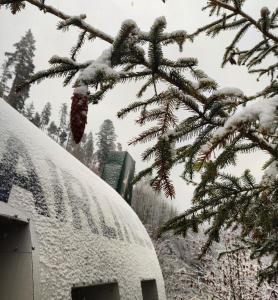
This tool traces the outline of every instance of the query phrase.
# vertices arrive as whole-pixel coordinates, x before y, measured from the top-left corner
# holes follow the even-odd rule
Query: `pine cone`
[[[73,95],[72,100],[71,111],[70,120],[71,130],[75,143],[78,144],[81,140],[84,133],[85,127],[87,122],[88,102],[88,98],[86,93],[81,93],[76,89]]]

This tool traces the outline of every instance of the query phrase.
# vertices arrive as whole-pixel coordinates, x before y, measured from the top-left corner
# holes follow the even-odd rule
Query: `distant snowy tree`
[[[0,97],[4,99],[9,91],[8,81],[11,79],[12,79],[12,72],[11,68],[12,60],[11,58],[7,58],[9,59],[5,60],[1,67],[2,71],[1,77],[0,80]]]
[[[35,110],[34,104],[33,102],[29,103],[31,104],[25,105],[23,112],[23,114],[29,121],[33,121],[32,120],[34,116]]]
[[[67,132],[63,130],[64,131],[60,131],[59,136],[59,144],[64,147],[65,143],[66,142],[68,138],[68,134]]]
[[[59,115],[59,126],[62,130],[66,130],[68,126],[68,107],[66,103],[62,103],[60,108]]]
[[[85,133],[82,137],[81,142],[78,144],[77,145],[73,139],[73,141],[74,145],[72,154],[80,161],[84,164],[85,164],[85,151],[84,147],[86,143],[87,139],[87,134]]]
[[[65,142],[68,140],[69,136],[69,122],[68,117],[69,119],[68,112],[68,107],[66,103],[62,103],[60,107],[59,116],[59,141],[60,145],[65,146]]]
[[[84,134],[79,144],[76,144],[71,133],[69,133],[68,142],[67,140],[66,150],[70,153],[81,162],[84,164],[85,164],[85,156],[84,145],[86,144],[87,136],[88,135]]]
[[[51,121],[50,124],[47,129],[48,133],[48,135],[52,138],[57,141],[58,128],[54,121]]]
[[[35,41],[30,29],[26,33],[18,43],[14,44],[15,52],[10,53],[6,52],[5,54],[8,58],[9,63],[14,66],[14,76],[12,85],[8,95],[7,94],[6,100],[9,104],[19,111],[20,111],[24,108],[24,104],[29,95],[29,87],[25,86],[19,91],[18,89],[21,84],[27,80],[33,75],[34,67],[33,61],[35,46]]]
[[[51,116],[51,106],[50,102],[47,102],[43,108],[41,114],[41,128],[43,129],[49,124]]]
[[[41,116],[37,111],[34,116],[31,120],[31,122],[39,128],[41,128],[42,124],[42,121]]]
[[[68,152],[72,153],[73,152],[73,148],[75,145],[75,143],[72,137],[72,133],[70,132],[68,132],[67,140],[66,143],[65,148]]]
[[[93,170],[93,164],[96,163],[96,157],[94,154],[94,146],[93,133],[84,134],[80,144],[76,144],[72,138],[71,134],[69,130],[69,124],[68,108],[66,103],[62,103],[59,112],[59,117],[58,122],[59,126],[56,125],[55,121],[50,122],[52,109],[51,105],[48,101],[43,108],[41,113],[35,111],[35,107],[33,102],[27,104],[22,111],[22,114],[39,128],[43,130],[47,129],[48,135],[84,164]]]
[[[106,159],[109,152],[115,150],[115,144],[116,138],[115,129],[112,121],[108,119],[106,119],[102,124],[98,133],[97,134],[97,144],[98,148],[97,153],[100,173],[103,168]]]
[[[136,122],[145,129],[129,143],[134,145],[152,141],[151,145],[143,154],[143,160],[151,162],[149,167],[138,174],[137,179],[149,174],[153,174],[152,186],[157,190],[164,190],[166,196],[175,197],[175,189],[171,179],[171,171],[178,163],[184,166],[183,177],[187,183],[196,185],[192,201],[193,207],[168,222],[162,227],[160,231],[174,230],[174,233],[186,235],[191,228],[196,233],[201,224],[208,224],[207,239],[202,248],[202,254],[206,253],[215,241],[220,241],[222,229],[232,229],[235,223],[242,229],[237,234],[249,251],[251,258],[258,259],[269,256],[273,258],[265,268],[259,270],[260,281],[278,281],[278,237],[277,233],[278,215],[278,134],[278,90],[277,77],[278,37],[277,33],[278,21],[278,9],[271,10],[267,7],[262,7],[258,17],[253,17],[246,5],[252,0],[212,0],[204,1],[204,10],[209,10],[209,15],[214,18],[211,23],[203,25],[190,35],[183,30],[171,32],[166,32],[167,21],[163,16],[155,20],[149,31],[141,31],[135,22],[130,20],[124,22],[115,38],[87,24],[85,15],[71,17],[37,0],[31,0],[30,3],[51,14],[58,16],[61,20],[58,26],[59,30],[77,26],[82,30],[69,58],[54,56],[50,59],[51,68],[36,74],[25,84],[56,76],[65,76],[64,84],[68,84],[77,75],[74,85],[74,127],[80,138],[83,132],[87,114],[87,104],[97,104],[108,91],[123,82],[145,80],[137,95],[139,99],[120,111],[118,116],[122,118],[132,112],[140,112]],[[219,88],[217,83],[198,67],[197,59],[189,57],[170,58],[164,48],[176,43],[181,51],[185,41],[194,40],[202,33],[214,37],[229,30],[236,30],[235,36],[226,48],[223,59],[223,66],[230,64],[247,67],[248,72],[269,78],[269,83],[265,88],[253,95],[248,96],[237,88]],[[240,176],[227,173],[227,166],[236,165],[238,156],[243,153],[247,154],[253,151],[263,151],[269,158],[263,166],[264,175],[258,182],[248,169]],[[77,62],[76,56],[84,42],[93,37],[101,39],[109,44],[99,57],[83,62]],[[0,4],[5,5],[14,13],[23,7],[12,2],[0,0]],[[252,39],[247,43],[241,41],[250,31]],[[146,90],[153,91],[151,97],[142,99]],[[80,128],[76,125],[82,120]]]
[[[92,132],[89,132],[88,136],[87,134],[86,142],[85,142],[83,147],[84,149],[84,164],[89,167],[91,167],[93,159],[94,149],[94,143],[93,136]]]

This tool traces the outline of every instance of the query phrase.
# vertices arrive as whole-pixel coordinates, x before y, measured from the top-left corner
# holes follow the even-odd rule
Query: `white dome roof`
[[[0,201],[6,202],[6,206],[15,208],[31,219],[37,240],[38,262],[35,272],[39,277],[40,300],[57,299],[71,299],[71,288],[75,286],[114,282],[118,283],[121,300],[142,299],[141,281],[155,279],[157,285],[159,300],[165,300],[164,284],[158,261],[151,241],[144,227],[135,213],[117,192],[31,123],[2,100],[0,101]]]

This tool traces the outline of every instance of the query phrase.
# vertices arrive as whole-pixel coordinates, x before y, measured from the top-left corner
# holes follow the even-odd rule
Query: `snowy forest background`
[[[149,86],[154,86],[153,101],[160,105],[161,100],[175,99],[176,111],[184,104],[194,117],[186,119],[170,130],[165,131],[156,144],[146,155],[155,151],[160,157],[158,173],[166,166],[166,173],[152,182],[155,188],[164,190],[167,196],[174,196],[174,189],[168,176],[174,164],[182,162],[187,164],[183,176],[188,185],[184,185],[189,190],[195,188],[194,206],[180,216],[161,192],[154,191],[149,185],[150,178],[146,177],[137,183],[134,190],[133,207],[153,237],[164,274],[168,299],[277,299],[277,181],[277,105],[276,64],[278,39],[276,35],[278,10],[272,10],[264,6],[249,5],[246,9],[257,21],[242,12],[243,5],[253,1],[221,1],[213,0],[207,2],[213,16],[217,16],[220,21],[198,29],[196,36],[202,31],[213,37],[226,30],[238,30],[236,36],[228,34],[221,41],[221,50],[224,54],[223,64],[233,69],[235,65],[247,65],[251,72],[265,77],[254,84],[257,77],[232,69],[231,76],[223,76],[222,70],[218,75],[220,83],[232,82],[237,88],[220,89],[215,81],[194,66],[198,63],[192,58],[178,60],[175,53],[173,61],[160,59],[161,53],[159,44],[163,41],[165,45],[176,43],[181,47],[188,35],[182,31],[164,34],[165,19],[157,18],[149,33],[140,31],[132,21],[125,22],[117,37],[123,44],[133,64],[138,63],[129,51],[140,39],[149,43],[150,78],[142,92]],[[56,117],[51,120],[51,103],[47,103],[39,110],[30,102],[25,102],[29,96],[29,86],[23,88],[19,98],[16,86],[34,74],[33,53],[35,49],[30,30],[24,38],[5,54],[0,90],[1,96],[57,142],[95,172],[101,168],[101,153],[118,148],[112,121],[105,120],[97,134],[96,151],[92,132],[87,131],[78,147],[73,143],[68,120],[68,105],[62,102],[56,112]],[[188,80],[176,73],[167,78],[166,69],[191,69],[195,82]],[[97,86],[103,80],[118,81],[110,65],[107,74],[90,79]],[[143,110],[137,124],[159,119],[160,111],[149,111],[146,115]],[[251,25],[263,34],[260,38],[252,32],[248,40],[240,44],[245,50],[235,47]],[[206,129],[197,133],[198,138],[193,141],[187,126],[198,125],[199,118],[208,123],[200,123]],[[82,23],[83,16],[66,19],[57,26],[61,28]],[[162,82],[158,92],[156,83],[162,78],[180,89],[161,91],[164,87]],[[56,56],[51,60],[63,68],[66,64],[74,66],[75,62]],[[181,138],[187,137],[193,144],[176,150],[173,146]],[[173,236],[171,230],[157,239],[157,228],[171,229],[187,237]],[[124,115],[136,108],[146,104],[141,102],[123,109],[119,115]],[[198,49],[210,56],[209,46],[205,41]],[[207,71],[216,68],[206,56],[204,65]],[[104,34],[104,38],[113,44],[113,48],[121,47],[118,40],[114,41]],[[103,144],[112,146],[104,151],[101,144],[103,135],[108,142]],[[201,249],[207,252],[201,260],[197,257]],[[117,66],[123,64],[122,57],[116,55]],[[251,153],[252,148],[263,150],[260,155]],[[230,171],[231,176],[219,172],[223,169]],[[225,9],[233,14],[218,14]],[[219,199],[225,199],[221,205],[215,205]],[[81,86],[87,85],[81,75]],[[231,39],[233,43],[224,50],[223,46],[229,44]],[[250,254],[259,259],[250,261]],[[237,205],[243,209],[236,214]],[[244,152],[236,159],[236,152]],[[238,236],[242,237],[243,244],[239,243]],[[123,36],[127,32],[131,32],[132,36]],[[268,158],[267,164],[262,168],[263,162]],[[258,287],[258,274],[262,276]],[[173,118],[169,118],[169,123],[175,123]],[[164,159],[161,153],[169,153]],[[108,62],[99,59],[102,65]],[[261,98],[269,102],[266,106]],[[140,134],[138,140],[146,138]],[[255,158],[257,163],[249,165]],[[252,43],[258,43],[250,50]],[[131,1],[132,8],[137,2]],[[274,2],[268,0],[270,7]],[[188,156],[189,161],[181,159]],[[118,48],[118,55],[123,50]],[[266,65],[261,65],[266,58]],[[19,52],[21,41],[23,46]],[[252,141],[248,145],[246,139]],[[224,251],[225,255],[218,257]]]

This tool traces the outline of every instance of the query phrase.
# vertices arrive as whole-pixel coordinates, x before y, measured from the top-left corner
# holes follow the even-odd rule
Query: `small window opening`
[[[142,282],[141,280],[141,285],[143,297],[143,300],[158,300],[158,294],[157,289],[156,280],[143,280]]]
[[[72,288],[72,300],[120,300],[118,284],[116,283],[110,283],[106,284],[96,285],[82,287]]]

